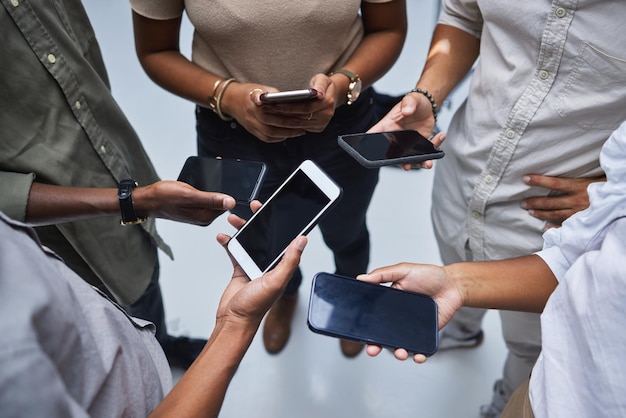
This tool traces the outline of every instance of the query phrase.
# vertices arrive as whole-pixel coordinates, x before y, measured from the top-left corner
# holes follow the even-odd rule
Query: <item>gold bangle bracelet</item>
[[[215,82],[213,86],[212,92],[208,98],[208,104],[211,109],[215,112],[216,112],[217,103],[216,100],[215,94],[219,85],[225,80],[221,78],[218,78]]]
[[[224,114],[221,109],[221,102],[224,92],[228,86],[228,85],[234,81],[237,81],[233,78],[229,78],[222,83],[222,87],[217,97],[215,105],[215,111],[221,119],[225,121],[229,121],[233,119],[232,117]]]

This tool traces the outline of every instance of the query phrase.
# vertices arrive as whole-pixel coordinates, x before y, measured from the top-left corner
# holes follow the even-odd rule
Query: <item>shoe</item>
[[[463,348],[472,348],[477,347],[482,343],[484,338],[484,334],[482,330],[474,335],[467,338],[462,339],[458,339],[450,336],[444,330],[440,335],[438,351]]]
[[[357,342],[352,341],[343,339],[340,339],[340,344],[341,350],[345,357],[351,358],[355,357],[364,349],[364,344]]]
[[[208,341],[204,339],[195,339],[187,337],[179,337],[169,336],[162,346],[169,363],[171,367],[178,367],[186,370],[198,356]]]
[[[480,418],[500,418],[501,415],[506,405],[508,400],[505,396],[503,389],[503,380],[498,380],[494,383],[493,390],[493,394],[491,403],[487,405],[482,405],[480,408]]]
[[[290,295],[283,295],[269,311],[265,320],[263,332],[263,339],[264,345],[268,353],[273,354],[277,354],[285,347],[290,335],[291,322],[296,308],[298,297],[297,293]]]
[[[482,405],[480,408],[480,418],[500,418],[502,411],[497,409],[497,408],[490,404],[488,405]]]

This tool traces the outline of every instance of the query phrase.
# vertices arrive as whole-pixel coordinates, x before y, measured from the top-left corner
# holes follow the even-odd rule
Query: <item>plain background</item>
[[[490,402],[493,381],[500,376],[505,355],[498,315],[489,311],[484,322],[486,340],[480,348],[437,353],[423,365],[395,360],[390,353],[384,352],[376,358],[370,358],[364,352],[354,359],[343,358],[336,340],[313,333],[307,329],[306,316],[311,277],[318,271],[334,271],[331,254],[324,245],[316,228],[309,236],[309,243],[301,263],[305,277],[299,293],[300,300],[294,319],[291,338],[285,350],[278,355],[268,355],[264,349],[260,333],[255,338],[230,387],[222,411],[222,417],[301,417],[477,417],[479,406]],[[196,155],[194,105],[165,91],[152,82],[141,69],[134,51],[130,5],[126,1],[83,0],[102,48],[115,97],[140,136],[161,177],[175,180],[187,156]],[[158,229],[174,250],[175,262],[161,254],[161,281],[170,333],[207,338],[212,328],[219,297],[230,279],[232,268],[225,252],[214,240],[218,232],[233,233],[223,215],[207,228],[159,220]],[[380,180],[368,213],[372,244],[370,268],[406,261],[439,264],[440,260],[430,221],[431,170],[415,170],[405,172],[397,168],[381,168]],[[409,0],[409,33],[402,55],[394,67],[375,87],[385,94],[400,95],[413,88],[423,65],[438,9],[438,1]],[[440,127],[445,131],[453,110],[462,102],[465,89],[464,84],[440,112]],[[181,39],[182,52],[189,56],[192,29],[185,19]],[[174,370],[175,376],[180,376],[181,370]]]

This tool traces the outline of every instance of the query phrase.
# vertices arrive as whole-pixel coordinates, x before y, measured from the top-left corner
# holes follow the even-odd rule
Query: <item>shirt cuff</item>
[[[31,188],[35,178],[35,173],[30,173],[0,172],[0,190],[3,190],[0,194],[0,211],[4,212],[8,217],[21,222],[25,222],[28,200]]]

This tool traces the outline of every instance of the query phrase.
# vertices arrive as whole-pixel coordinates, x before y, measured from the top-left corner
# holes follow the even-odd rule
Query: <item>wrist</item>
[[[416,87],[406,94],[414,93],[422,96],[428,100],[430,106],[433,119],[436,126],[437,121],[437,117],[439,109],[438,103],[436,101],[434,97],[428,90],[418,87]]]

